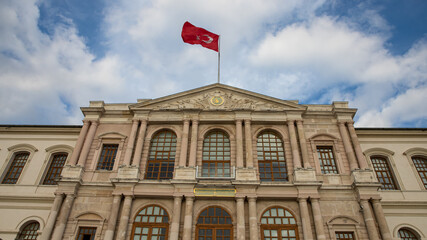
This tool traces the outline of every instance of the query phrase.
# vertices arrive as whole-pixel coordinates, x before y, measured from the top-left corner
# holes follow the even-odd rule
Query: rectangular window
[[[103,146],[101,155],[97,166],[97,170],[112,170],[114,165],[117,152],[118,148],[118,145],[116,144],[104,144]]]
[[[354,237],[354,233],[352,232],[336,232],[336,239],[339,240],[352,240],[356,239]]]
[[[338,171],[334,155],[332,146],[319,146],[317,147],[318,157],[320,162],[321,172],[324,174],[329,174],[331,173],[338,174]]]
[[[95,239],[96,227],[79,227],[79,232],[77,237],[76,240],[93,240]]]
[[[27,152],[21,152],[15,154],[11,164],[8,171],[5,176],[2,182],[4,184],[15,184],[18,180],[27,161],[30,154]]]

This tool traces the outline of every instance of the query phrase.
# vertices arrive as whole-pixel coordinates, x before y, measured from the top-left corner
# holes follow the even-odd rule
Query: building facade
[[[330,105],[302,105],[297,102],[278,99],[221,84],[215,84],[156,99],[140,99],[137,103],[123,104],[108,104],[95,100],[81,110],[85,116],[81,127],[3,127],[0,132],[0,154],[2,167],[1,190],[2,217],[0,228],[0,239],[118,239],[122,240],[163,239],[279,240],[314,239],[427,239],[427,133],[425,129],[355,129],[352,120],[357,110],[348,107],[347,102],[334,102]]]

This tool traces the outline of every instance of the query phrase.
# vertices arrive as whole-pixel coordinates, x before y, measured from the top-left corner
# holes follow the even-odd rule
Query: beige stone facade
[[[419,239],[427,239],[427,191],[412,157],[427,158],[427,132],[422,129],[354,129],[352,120],[357,110],[348,107],[347,102],[334,102],[330,105],[302,105],[297,102],[278,99],[221,84],[214,84],[208,86],[156,99],[142,99],[130,104],[108,104],[97,100],[82,108],[85,117],[81,128],[65,127],[2,127],[0,133],[0,159],[3,182],[16,152],[28,151],[30,155],[17,182],[13,184],[1,184],[1,214],[0,231],[0,239],[15,239],[29,222],[39,222],[38,239],[76,239],[80,236],[96,239],[181,239],[216,239],[254,240],[259,239],[344,239],[351,236],[355,239],[399,239],[399,231],[410,231]],[[43,183],[53,152],[69,152],[58,184],[47,186]],[[395,181],[395,189],[383,190],[371,158],[389,162],[391,178]],[[109,151],[114,153],[112,158],[108,158]]]

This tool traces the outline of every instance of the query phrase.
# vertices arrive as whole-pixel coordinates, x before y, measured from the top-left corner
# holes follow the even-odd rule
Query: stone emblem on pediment
[[[233,93],[220,90],[210,92],[180,99],[178,99],[172,102],[168,102],[161,104],[157,104],[151,108],[155,110],[168,109],[191,109],[214,110],[229,110],[236,109],[259,110],[275,110],[277,111],[285,109],[285,106],[273,102],[269,102],[265,100]]]

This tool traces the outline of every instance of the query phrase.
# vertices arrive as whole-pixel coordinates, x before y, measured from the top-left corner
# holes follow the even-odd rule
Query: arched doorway
[[[220,207],[216,206],[212,206],[203,210],[200,214],[197,221],[196,230],[196,240],[229,240],[233,239],[233,230],[232,219],[229,213]]]
[[[271,207],[266,210],[263,214],[261,218],[261,235],[263,240],[298,240],[298,229],[295,218],[289,211],[281,207]]]
[[[169,219],[168,213],[162,207],[155,205],[150,205],[143,208],[138,214],[135,218],[132,231],[132,235],[131,239],[134,240],[164,240],[168,239]]]

